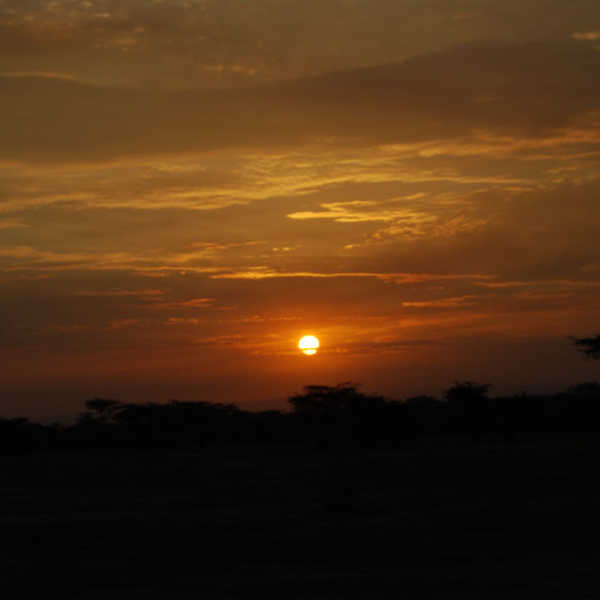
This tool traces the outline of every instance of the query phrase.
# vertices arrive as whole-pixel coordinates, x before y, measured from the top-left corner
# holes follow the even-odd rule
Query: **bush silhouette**
[[[295,413],[320,417],[327,416],[339,416],[344,413],[365,414],[379,410],[385,406],[385,401],[382,396],[364,394],[358,391],[357,385],[350,382],[345,382],[335,386],[313,385],[305,386],[304,393],[292,396],[288,399]]]
[[[87,412],[82,414],[80,418],[87,421],[94,420],[103,423],[107,423],[113,420],[115,415],[123,406],[120,402],[115,400],[96,397],[86,400],[85,405]]]
[[[491,387],[491,384],[480,384],[470,381],[457,382],[445,391],[444,398],[447,402],[453,426],[459,431],[470,434],[475,439],[479,439],[482,433],[490,429],[488,398],[488,392]]]
[[[571,339],[574,345],[583,353],[584,357],[594,359],[600,359],[600,334],[595,335],[597,336],[592,337],[580,338],[572,337]]]

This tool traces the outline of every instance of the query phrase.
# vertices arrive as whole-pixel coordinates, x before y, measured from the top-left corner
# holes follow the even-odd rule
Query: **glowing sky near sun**
[[[593,334],[600,329],[600,51],[600,4],[595,0],[506,0],[500,3],[483,0],[228,0],[93,0],[85,1],[0,0],[0,354],[5,402],[3,414],[64,414],[78,410],[87,397],[104,395],[126,400],[203,399],[235,402],[245,406],[278,407],[302,385],[359,381],[369,390],[391,394],[436,393],[457,379],[491,381],[498,391],[550,388],[597,376],[597,365],[585,363],[569,345],[568,336]],[[296,342],[308,330],[328,341],[310,361],[298,351]]]

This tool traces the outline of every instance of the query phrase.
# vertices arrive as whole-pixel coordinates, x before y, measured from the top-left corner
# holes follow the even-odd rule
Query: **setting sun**
[[[316,354],[319,347],[319,340],[315,336],[309,335],[301,338],[298,343],[298,348],[306,355],[312,355]]]

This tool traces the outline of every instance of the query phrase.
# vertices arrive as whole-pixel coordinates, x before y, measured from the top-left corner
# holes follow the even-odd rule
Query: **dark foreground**
[[[410,597],[479,598],[596,598],[600,554],[595,526],[600,506],[595,490],[599,446],[593,435],[587,434],[566,439],[505,442],[418,441],[396,450],[343,450],[318,452],[292,447],[209,447],[194,453],[148,453],[28,454],[0,457],[2,554],[0,564],[4,590],[17,585],[19,592],[59,593],[62,598],[101,599],[205,598],[216,599],[248,597],[314,599]]]

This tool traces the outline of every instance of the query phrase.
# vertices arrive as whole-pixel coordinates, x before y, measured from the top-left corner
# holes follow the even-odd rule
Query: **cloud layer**
[[[5,118],[1,159],[50,162],[115,159],[121,157],[212,151],[225,149],[274,150],[302,144],[348,145],[401,144],[460,139],[479,131],[498,136],[533,138],[562,134],[583,123],[597,133],[598,100],[600,85],[593,75],[600,67],[600,52],[575,42],[562,44],[470,45],[418,57],[403,63],[339,72],[266,86],[227,91],[167,93],[94,86],[60,78],[4,75],[1,79],[4,92],[0,109]]]

